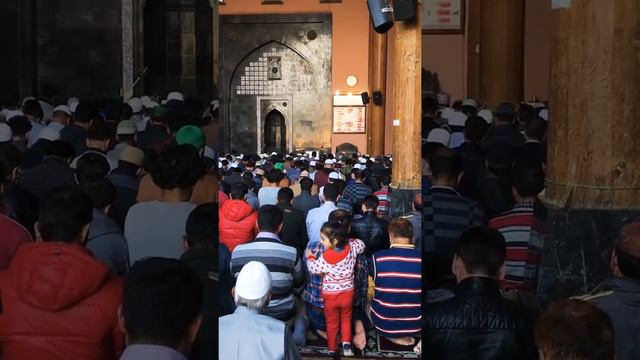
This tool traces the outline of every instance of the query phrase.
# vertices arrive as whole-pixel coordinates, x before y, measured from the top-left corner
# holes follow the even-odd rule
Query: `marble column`
[[[134,40],[133,31],[134,33],[133,23],[134,11],[133,0],[122,0],[122,81],[121,95],[126,102],[129,99],[133,96],[134,92]]]

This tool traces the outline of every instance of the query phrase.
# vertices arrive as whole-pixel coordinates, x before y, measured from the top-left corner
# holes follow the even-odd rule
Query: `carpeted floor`
[[[369,331],[367,335],[368,339],[367,346],[363,352],[354,349],[356,356],[350,359],[420,359],[420,355],[413,352],[413,346],[404,347],[396,345],[385,339],[380,337],[373,331]],[[301,356],[307,359],[329,359],[326,341],[319,337],[311,339],[308,335],[306,346],[300,349]]]

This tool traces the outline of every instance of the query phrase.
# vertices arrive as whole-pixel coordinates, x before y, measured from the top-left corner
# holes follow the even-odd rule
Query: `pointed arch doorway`
[[[287,128],[284,114],[277,109],[272,109],[266,116],[264,120],[263,139],[264,149],[266,153],[276,152],[277,153],[282,154],[287,152]]]

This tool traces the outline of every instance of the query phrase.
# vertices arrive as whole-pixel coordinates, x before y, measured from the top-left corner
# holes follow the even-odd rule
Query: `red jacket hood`
[[[249,204],[242,200],[226,200],[221,208],[220,213],[225,219],[230,221],[237,222],[241,221],[252,215],[255,211]]]
[[[49,311],[58,311],[66,309],[80,302],[100,290],[110,276],[110,272],[108,268],[94,259],[89,251],[83,247],[77,245],[58,243],[42,242],[38,243],[21,245],[10,264],[9,271],[16,292],[22,301],[38,309]]]

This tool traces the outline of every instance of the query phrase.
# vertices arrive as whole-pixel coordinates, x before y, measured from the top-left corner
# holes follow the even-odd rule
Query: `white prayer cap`
[[[443,119],[447,119],[451,116],[456,112],[453,108],[443,108],[441,112],[441,116]]]
[[[171,92],[170,92],[167,97],[166,100],[163,101],[163,104],[165,104],[170,101],[174,100],[177,101],[184,102],[184,97],[182,93],[175,91]]]
[[[478,105],[476,101],[473,99],[466,99],[462,102],[462,106],[469,106],[477,109]]]
[[[427,138],[427,142],[434,143],[438,143],[447,146],[449,145],[450,135],[448,131],[442,128],[435,128],[429,133]]]
[[[340,180],[341,180],[341,177],[339,173],[337,172],[331,172],[329,175],[329,179]]]
[[[72,114],[70,107],[66,105],[60,105],[56,107],[55,106],[53,113],[60,111],[68,115],[69,116],[73,115]]]
[[[490,111],[492,110],[484,109],[478,112],[478,116],[482,118],[489,124],[491,124],[493,121],[493,113]]]
[[[8,142],[12,140],[13,138],[12,130],[11,130],[10,126],[5,123],[0,123],[0,142]]]
[[[136,97],[132,97],[128,102],[128,104],[132,109],[134,114],[142,112],[143,108],[143,104],[141,99]]]
[[[263,263],[255,261],[250,261],[242,268],[236,280],[235,295],[235,300],[237,301],[239,297],[248,300],[256,300],[261,299],[267,295],[271,290],[272,279],[271,274],[267,268]]]
[[[78,98],[76,97],[70,97],[67,102],[67,104],[71,109],[73,106],[73,104],[78,104],[80,102]]]
[[[467,116],[463,113],[459,112],[454,112],[448,119],[448,124],[451,126],[465,126],[466,120],[467,120]]]

